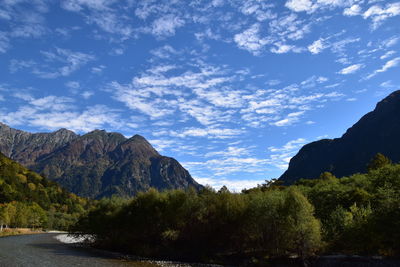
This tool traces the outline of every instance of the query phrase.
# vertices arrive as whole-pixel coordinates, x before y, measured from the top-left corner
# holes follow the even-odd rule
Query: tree
[[[285,200],[285,212],[287,217],[285,227],[286,225],[286,238],[287,244],[290,244],[289,250],[290,249],[295,251],[302,260],[313,254],[317,250],[318,250],[321,244],[321,226],[319,221],[314,216],[314,208],[304,195],[296,188],[289,188],[287,196]]]
[[[36,203],[34,203],[29,206],[29,223],[32,228],[37,228],[44,225],[44,224],[47,220],[47,215],[45,211]]]
[[[392,163],[390,159],[382,154],[381,153],[377,153],[372,159],[369,163],[367,167],[368,171],[375,170],[383,167]]]
[[[0,232],[4,231],[3,230],[3,225],[5,225],[9,224],[9,216],[7,210],[7,205],[5,204],[0,204]]]
[[[13,203],[8,203],[4,204],[0,204],[0,233],[3,229],[4,224],[7,227],[12,221],[15,216],[16,212],[16,209]]]
[[[332,173],[328,172],[323,172],[319,177],[319,179],[326,181],[332,181],[337,179]]]

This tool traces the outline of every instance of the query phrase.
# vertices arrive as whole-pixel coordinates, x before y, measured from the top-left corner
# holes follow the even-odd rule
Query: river
[[[33,235],[24,235],[4,237],[0,238],[0,266],[3,267],[62,267],[66,266],[70,267],[75,266],[104,267],[102,266],[126,266],[149,267],[161,266],[170,267],[200,266],[191,264],[165,262],[147,261],[125,261],[111,256],[107,253],[103,253],[99,251],[75,246],[63,243],[55,238],[58,234],[35,234]]]

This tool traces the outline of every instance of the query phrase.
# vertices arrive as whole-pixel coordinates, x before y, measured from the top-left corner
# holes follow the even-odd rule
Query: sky
[[[304,144],[321,139],[339,137],[366,113],[374,109],[377,102],[400,87],[400,1],[375,0],[158,0],[0,0],[0,121],[15,128],[32,132],[50,132],[64,127],[81,134],[97,129],[123,133],[127,137],[137,134],[144,136],[161,154],[176,158],[198,182],[218,188],[225,184],[232,190],[239,191],[278,177],[286,170],[290,160]]]

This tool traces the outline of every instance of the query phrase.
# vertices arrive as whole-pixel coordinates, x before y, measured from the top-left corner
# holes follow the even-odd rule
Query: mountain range
[[[330,172],[338,177],[346,176],[357,173],[362,173],[367,171],[367,166],[371,159],[378,153],[382,153],[394,162],[400,162],[400,90],[394,92],[378,103],[375,109],[371,112],[363,116],[359,121],[346,131],[342,137],[334,139],[325,139],[310,143],[302,147],[300,150],[290,161],[288,170],[278,179],[286,184],[291,184],[302,178],[314,179],[319,177],[322,172]]]
[[[197,189],[202,187],[191,176],[187,170],[183,168],[179,162],[172,158],[160,155],[144,137],[138,135],[128,138],[118,133],[95,130],[83,135],[79,135],[67,129],[62,129],[49,133],[31,133],[14,129],[0,122],[0,152],[28,168],[39,173],[52,180],[57,182],[66,189],[76,194],[84,197],[97,198],[114,195],[125,196],[132,196],[151,187],[161,190],[166,189],[184,188],[193,187]]]

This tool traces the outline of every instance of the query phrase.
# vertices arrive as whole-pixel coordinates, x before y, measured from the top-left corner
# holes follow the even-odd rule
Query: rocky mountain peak
[[[0,124],[0,151],[22,164],[61,184],[65,188],[81,196],[96,198],[117,194],[123,196],[132,196],[138,192],[154,187],[159,189],[186,188],[190,186],[197,188],[201,187],[177,161],[171,158],[161,156],[143,136],[135,135],[128,139],[119,133],[95,130],[83,135],[78,135],[68,129],[62,129],[49,133],[28,133],[11,128],[4,124]]]
[[[143,137],[139,135],[134,135],[134,136],[126,140],[125,142],[121,143],[113,153],[114,157],[120,157],[122,156],[126,158],[131,158],[131,159],[136,157],[143,158],[148,158],[161,156],[148,141]]]

